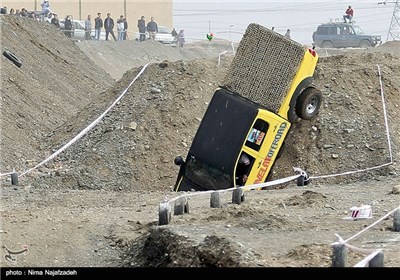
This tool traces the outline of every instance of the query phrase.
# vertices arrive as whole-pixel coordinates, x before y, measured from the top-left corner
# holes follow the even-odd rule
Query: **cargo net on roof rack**
[[[222,85],[229,90],[236,93],[264,106],[273,112],[277,113],[290,87],[299,68],[305,53],[305,49],[302,45],[258,24],[251,23],[247,28],[245,33],[238,47],[237,52],[227,73]]]

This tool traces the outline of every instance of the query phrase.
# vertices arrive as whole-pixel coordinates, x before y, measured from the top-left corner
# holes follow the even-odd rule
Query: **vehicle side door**
[[[74,39],[83,40],[85,39],[85,28],[83,24],[77,21],[73,21],[73,37]]]
[[[264,110],[260,110],[260,112],[249,131],[245,142],[243,146],[242,152],[244,152],[250,156],[251,166],[249,171],[248,178],[246,185],[258,184],[267,181],[268,177],[277,158],[290,127],[290,122],[271,112]]]

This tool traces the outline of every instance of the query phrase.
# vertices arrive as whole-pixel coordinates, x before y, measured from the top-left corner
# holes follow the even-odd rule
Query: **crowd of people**
[[[89,14],[84,22],[85,34],[85,40],[100,40],[102,30],[104,29],[105,33],[105,40],[108,41],[111,37],[116,41],[128,40],[128,22],[125,16],[121,14],[119,18],[115,23],[109,12],[104,20],[101,13],[98,13],[92,25],[92,16]],[[33,11],[29,12],[24,8],[15,10],[11,8],[8,14],[13,15],[27,17],[43,22],[47,22],[53,24],[58,28],[63,29],[65,35],[72,38],[73,32],[73,20],[71,15],[66,16],[63,21],[63,25],[61,25],[58,15],[51,10],[49,0],[44,0],[41,4],[41,11]],[[145,16],[141,16],[137,24],[139,35],[137,40],[141,42],[147,40],[155,40],[158,29],[158,25],[154,17],[151,17],[149,22],[146,25]],[[175,37],[178,44],[182,47],[185,41],[183,31],[182,29]],[[113,32],[116,26],[117,35]],[[94,30],[94,36],[92,36],[92,30]]]

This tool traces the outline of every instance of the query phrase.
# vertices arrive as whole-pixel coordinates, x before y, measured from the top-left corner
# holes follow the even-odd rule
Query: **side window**
[[[340,34],[340,29],[341,28],[337,27],[332,26],[331,28],[330,26],[330,30],[329,34],[331,35],[335,35]]]
[[[254,158],[244,152],[242,152],[239,159],[238,163],[236,167],[235,179],[237,187],[238,186],[243,186],[247,183],[247,178],[254,162]]]
[[[259,151],[262,144],[265,138],[265,136],[269,126],[268,123],[260,119],[257,119],[248,136],[245,145],[253,149],[254,150]]]
[[[318,34],[323,35],[328,35],[329,31],[329,27],[320,26],[319,28],[318,26],[317,32]]]

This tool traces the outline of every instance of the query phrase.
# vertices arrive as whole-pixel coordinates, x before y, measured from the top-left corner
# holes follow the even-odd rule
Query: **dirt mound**
[[[136,239],[124,257],[125,266],[133,267],[249,267],[266,266],[260,262],[256,262],[257,258],[252,251],[247,249],[244,245],[229,238],[212,235],[199,240],[193,239],[186,236],[177,234],[175,230],[170,230],[167,228],[153,228],[148,234]]]
[[[50,152],[43,149],[49,141],[48,137],[54,129],[65,124],[68,119],[75,116],[103,92],[113,84],[113,79],[101,68],[95,65],[87,56],[82,53],[76,45],[52,25],[48,24],[42,24],[28,18],[5,15],[0,15],[1,28],[2,52],[10,51],[22,61],[22,66],[18,68],[2,54],[1,63],[2,72],[1,79],[1,128],[2,132],[1,143],[1,159],[0,168],[1,172],[10,172],[14,167],[18,171],[25,170],[30,164],[40,162]]]
[[[213,92],[218,87],[227,67],[217,66],[216,61],[206,60],[181,61],[174,62],[152,63],[128,90],[124,97],[90,133],[70,148],[56,160],[57,166],[48,165],[48,170],[39,170],[41,180],[31,179],[35,187],[45,184],[55,187],[126,190],[155,189],[168,191],[175,182],[178,169],[172,162],[177,155],[185,156]],[[399,125],[395,120],[400,112],[398,100],[400,65],[393,55],[384,53],[365,54],[362,53],[321,59],[316,72],[316,83],[322,90],[324,97],[324,105],[318,117],[311,121],[302,121],[294,126],[286,141],[286,150],[275,165],[273,179],[294,175],[292,167],[300,167],[316,178],[314,182],[328,181],[336,183],[342,183],[398,174],[398,165],[394,164],[367,172],[358,171],[386,164],[391,160],[388,146],[379,80],[376,66],[378,62],[382,74],[391,144],[394,158],[398,157]],[[74,118],[75,125],[60,128],[54,132],[56,139],[48,143],[60,143],[60,135],[65,135],[64,142],[71,134],[77,134],[87,124],[101,114],[101,110],[94,111],[87,107],[78,118]],[[139,68],[127,72],[120,81],[100,98],[104,110],[121,94],[138,73]],[[329,178],[323,177],[343,173],[347,175]],[[102,107],[94,102],[89,106]],[[338,66],[346,63],[348,67],[342,68]],[[48,149],[55,148],[49,145]]]

